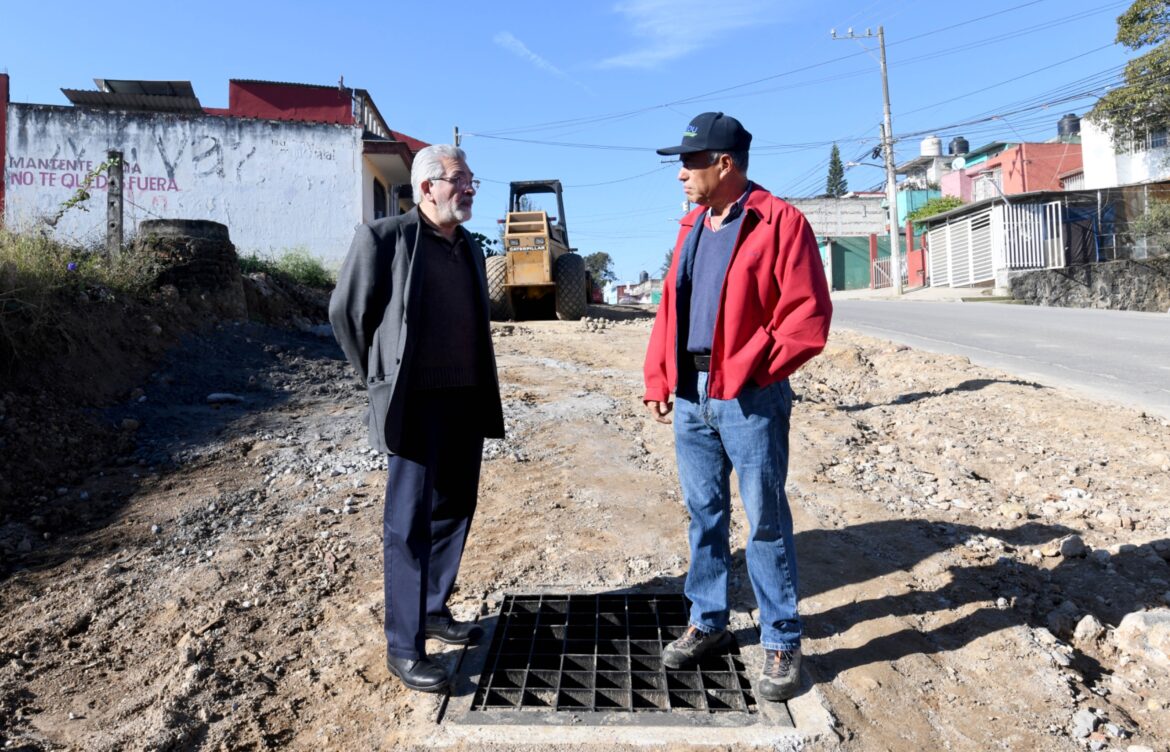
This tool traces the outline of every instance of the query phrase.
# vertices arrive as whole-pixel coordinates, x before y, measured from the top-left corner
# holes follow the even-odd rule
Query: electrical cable
[[[482,132],[470,131],[463,135],[480,137],[495,136],[602,123],[673,106],[691,103],[712,96],[783,77],[868,54],[864,49],[859,52],[827,59],[798,68],[715,90],[649,106],[619,112],[565,119]],[[899,40],[887,43],[887,48],[909,43],[920,38],[932,36],[957,28],[1042,3],[1049,0],[1031,0],[1017,5]]]

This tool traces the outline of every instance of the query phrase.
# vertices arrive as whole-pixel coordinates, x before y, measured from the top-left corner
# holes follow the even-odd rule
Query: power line
[[[525,139],[495,135],[475,133],[466,133],[462,135],[505,141],[537,145],[555,146],[559,147],[621,151],[637,151],[641,152],[653,150],[653,147],[610,145],[577,143],[556,141]]]
[[[584,215],[577,217],[577,221],[584,220],[597,220],[622,217],[634,215],[639,215],[654,211],[665,211],[676,207],[677,203],[672,205],[655,207],[651,209],[641,208],[617,212],[611,212],[600,214]]]
[[[999,82],[951,98],[909,111],[899,113],[902,117],[963,99],[975,94],[981,93],[1022,79],[1084,57],[1108,48],[1113,47],[1112,42],[1085,52]]]
[[[1126,4],[1121,1],[1105,7],[1084,12],[1053,21],[1049,21],[1029,27],[977,40],[973,40],[961,45],[949,46],[943,50],[889,63],[891,68],[900,68],[908,64],[932,60],[1026,35],[1042,31],[1049,31],[1054,27],[1082,19]],[[872,75],[872,68],[867,68],[836,74],[818,79],[812,79],[791,84],[771,87],[730,95],[724,95],[718,91],[720,100],[750,97],[768,93],[816,85],[845,79]],[[931,32],[898,42],[891,42],[886,46],[892,46],[935,33]]]
[[[509,137],[500,135],[474,133],[468,133],[464,135],[521,143],[569,148],[624,151],[648,151],[653,147],[595,144]],[[1079,58],[1110,48],[1113,44],[1107,44],[1066,59],[968,93],[960,97],[956,97],[909,111],[902,114],[912,114],[955,101],[964,97],[992,89],[1050,69]],[[753,149],[753,154],[786,153],[798,152],[833,144],[850,143],[852,139],[833,139],[825,141],[765,146]],[[904,62],[919,61],[940,57],[961,49],[985,44],[991,41],[1014,38],[1022,33],[1031,33],[1038,30],[1047,30],[1052,25],[1036,25],[1023,32],[1013,32],[972,43],[966,46],[928,55],[920,56]],[[790,85],[732,96],[752,96],[782,89],[819,84],[850,77],[869,74],[869,71],[856,71]],[[1102,11],[1101,8],[1081,14],[1071,19],[1076,20]],[[642,112],[667,105],[658,105],[653,108],[645,108],[636,112]],[[630,116],[631,112],[611,117],[613,118]],[[1020,7],[1034,4],[1045,0],[1035,0]],[[1125,3],[1115,3],[1105,8],[1111,7]],[[806,70],[821,64],[817,64],[800,70]],[[1086,93],[1078,98],[1084,98],[1090,95]],[[915,39],[926,35],[919,35],[909,39]],[[1056,24],[1067,22],[1063,19]],[[977,20],[989,17],[985,16]]]
[[[585,188],[606,186],[618,183],[625,182],[657,173],[669,168],[671,165],[667,164],[646,172],[635,175],[602,182],[586,184],[565,185],[566,188]]]
[[[670,167],[672,165],[666,164],[652,170],[621,178],[612,179],[607,181],[585,184],[564,185],[565,188],[573,188],[575,189],[606,186],[633,180],[660,172]],[[504,181],[483,177],[478,178],[483,182],[500,185],[511,185],[510,181]]]
[[[859,52],[827,59],[819,62],[757,79],[662,103],[620,112],[551,121],[525,126],[520,126],[479,133],[465,133],[466,136],[489,137],[499,138],[506,134],[514,134],[598,124],[613,120],[623,119],[655,110],[683,104],[693,103],[715,95],[725,96],[728,92],[799,73],[868,54],[863,50]],[[889,47],[909,43],[915,40],[937,34],[1045,2],[1049,0],[1031,0],[1017,5],[889,43]]]
[[[950,130],[996,121],[1005,117],[1051,107],[1097,96],[1106,88],[1119,80],[1115,73],[1118,69],[1112,68],[1055,88],[1035,97],[1005,105],[998,109],[981,113],[963,121],[895,135],[895,140],[904,140],[925,135],[932,135]],[[789,146],[791,151],[802,151],[814,148],[823,148],[836,144],[861,143],[868,146],[852,161],[859,161],[869,155],[872,146],[877,140],[871,137],[867,139],[852,138]],[[1065,60],[985,88],[994,88],[1066,62]],[[1082,84],[1089,87],[1069,92],[1069,88]],[[1098,50],[1091,50],[1071,58],[1081,57]],[[1052,92],[1063,92],[1057,96],[1052,96]],[[1048,99],[1041,99],[1042,95],[1053,97]],[[918,112],[928,106],[910,112]],[[1049,122],[1045,116],[1043,123]],[[762,149],[753,152],[766,152]],[[803,175],[796,180],[804,179]]]

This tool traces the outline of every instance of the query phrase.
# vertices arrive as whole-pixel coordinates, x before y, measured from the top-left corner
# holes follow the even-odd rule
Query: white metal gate
[[[1004,206],[1004,262],[1007,269],[1063,268],[1065,262],[1062,208],[1060,202],[1050,202],[1045,204],[1014,204]]]
[[[889,257],[882,259],[873,261],[871,274],[872,284],[872,288],[879,289],[892,287],[892,276],[890,271],[891,259]],[[901,274],[903,287],[908,286],[909,274],[907,261],[904,257],[901,261]]]
[[[931,284],[935,286],[967,286],[994,279],[994,264],[991,210],[986,211],[931,230],[928,239]]]
[[[932,229],[928,232],[930,276],[931,285],[956,287],[973,285],[994,280],[997,270],[1056,268],[1065,266],[1063,212],[1059,201],[1044,204],[1001,204]]]

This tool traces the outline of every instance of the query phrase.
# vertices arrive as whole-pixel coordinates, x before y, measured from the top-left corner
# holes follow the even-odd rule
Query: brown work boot
[[[727,630],[720,630],[710,633],[706,633],[693,626],[688,626],[687,630],[684,635],[670,643],[663,650],[663,662],[668,668],[679,669],[696,662],[707,652],[726,646],[731,636]]]
[[[758,686],[758,693],[763,699],[775,702],[786,701],[796,695],[800,684],[801,655],[799,649],[791,651],[780,651],[765,649],[765,662]]]

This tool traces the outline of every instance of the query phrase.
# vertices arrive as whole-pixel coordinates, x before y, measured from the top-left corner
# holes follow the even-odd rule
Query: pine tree
[[[829,168],[826,183],[826,195],[834,198],[842,196],[848,192],[847,182],[844,173],[844,167],[841,160],[838,146],[834,144],[831,151]]]

